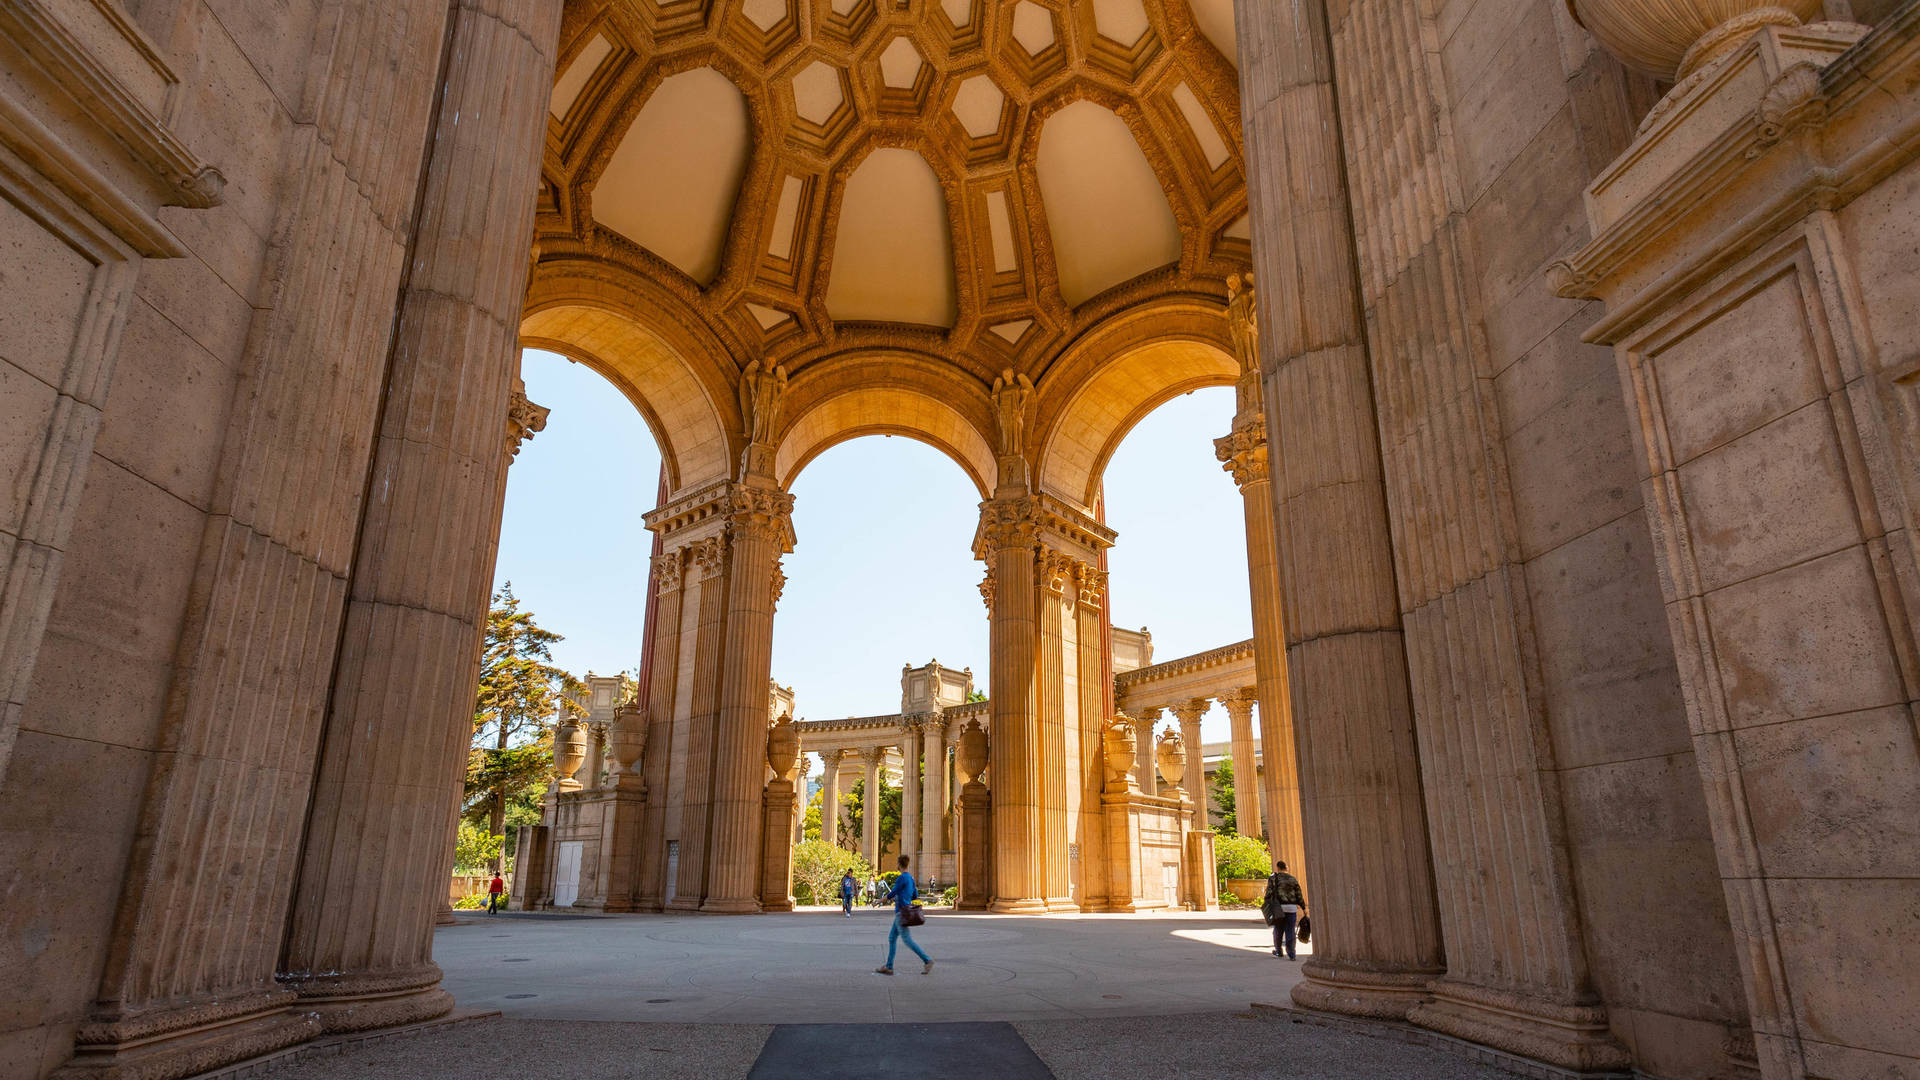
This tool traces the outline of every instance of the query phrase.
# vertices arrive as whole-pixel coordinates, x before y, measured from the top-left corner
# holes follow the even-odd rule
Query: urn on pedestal
[[[986,733],[977,720],[971,720],[963,728],[956,743],[956,764],[966,784],[978,783],[987,766],[988,758],[988,749]]]
[[[1156,756],[1160,773],[1170,788],[1180,791],[1186,765],[1186,752],[1184,740],[1177,729],[1169,727],[1157,740]]]
[[[790,714],[782,714],[769,729],[766,752],[768,766],[779,780],[790,781],[799,765],[800,749],[799,737]]]
[[[1681,81],[1740,44],[1753,32],[1765,26],[1795,26],[1820,18],[1823,8],[1822,0],[1566,0],[1576,20],[1591,32],[1610,53],[1626,64],[1663,79]]]
[[[647,734],[647,714],[637,703],[629,702],[616,707],[609,741],[617,767],[615,775],[615,785],[638,781],[634,767],[644,752]]]
[[[574,774],[581,768],[587,756],[588,738],[585,724],[579,720],[570,718],[559,723],[555,730],[553,751],[557,781],[557,789],[563,793],[581,790],[581,782],[574,778]]]

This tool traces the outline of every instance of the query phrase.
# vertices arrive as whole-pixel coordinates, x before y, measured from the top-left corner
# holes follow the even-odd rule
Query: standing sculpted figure
[[[1032,381],[1024,374],[1017,375],[1008,368],[995,380],[992,390],[1000,442],[999,452],[1002,457],[1021,456],[1024,450],[1024,414],[1027,403],[1034,389]]]
[[[760,360],[754,359],[743,372],[739,386],[739,398],[744,430],[751,444],[772,444],[781,402],[788,380],[788,373],[784,366],[776,366],[770,371],[764,371]]]
[[[1228,300],[1227,318],[1236,356],[1243,374],[1255,370],[1258,364],[1257,341],[1258,332],[1255,311],[1255,292],[1253,275],[1249,272],[1231,274],[1226,280]]]

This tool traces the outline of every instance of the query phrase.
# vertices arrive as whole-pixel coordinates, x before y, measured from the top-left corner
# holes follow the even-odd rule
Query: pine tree
[[[1237,835],[1237,817],[1235,807],[1235,785],[1231,759],[1221,760],[1210,783],[1214,803],[1220,815],[1221,821],[1218,831],[1225,834]]]
[[[509,581],[494,595],[485,632],[465,789],[466,814],[471,821],[484,818],[490,833],[503,836],[511,803],[517,805],[521,817],[532,810],[553,766],[551,745],[552,717],[559,708],[584,715],[577,702],[584,700],[585,687],[577,678],[552,663],[551,646],[564,637],[538,626],[531,612],[522,610]]]

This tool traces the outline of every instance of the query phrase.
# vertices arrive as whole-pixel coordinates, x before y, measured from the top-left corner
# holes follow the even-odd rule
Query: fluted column
[[[720,702],[714,742],[709,885],[700,910],[712,913],[742,913],[758,911],[762,818],[774,606],[782,582],[779,557],[792,546],[792,497],[754,476],[731,487],[728,502],[728,530],[732,551],[728,579],[725,648],[720,669]]]
[[[898,846],[900,854],[914,855],[918,840],[922,797],[919,764],[921,749],[921,735],[918,719],[909,721],[898,748],[902,759],[902,788],[901,819]],[[912,868],[917,878],[923,876],[921,866],[916,861]]]
[[[1274,467],[1274,501],[1304,825],[1318,933],[1293,1000],[1305,1006],[1361,1015],[1403,1018],[1444,967],[1384,492],[1368,354],[1362,319],[1324,0],[1279,5],[1237,2],[1241,86],[1256,273],[1268,300],[1258,310],[1262,389]]]
[[[1257,692],[1251,687],[1229,692],[1220,699],[1228,714],[1230,723],[1230,754],[1234,770],[1237,830],[1241,836],[1264,837],[1264,833],[1252,716]]]
[[[432,959],[431,904],[444,896],[452,855],[445,842],[470,737],[477,643],[485,623],[505,473],[513,449],[502,449],[502,431],[524,426],[524,416],[509,413],[518,367],[518,327],[526,286],[533,211],[558,34],[559,11],[541,0],[459,3],[434,142],[389,364],[369,496],[363,511],[333,688],[279,976],[330,1031],[356,1030],[430,1018],[452,1008]]]
[[[1229,304],[1227,319],[1241,373],[1236,384],[1236,414],[1231,434],[1215,440],[1216,456],[1242,493],[1254,642],[1261,774],[1257,786],[1261,812],[1261,829],[1275,857],[1287,861],[1292,872],[1306,882],[1306,861],[1300,816],[1297,753],[1292,725],[1278,548],[1266,419],[1259,358],[1256,296],[1252,274],[1236,274],[1228,279]],[[1251,778],[1241,783],[1254,791]]]
[[[643,758],[642,773],[647,791],[647,804],[642,816],[642,841],[637,904],[641,910],[660,911],[665,905],[668,840],[666,835],[674,723],[684,611],[686,570],[683,551],[662,548],[653,558],[651,567],[652,631],[650,677],[647,684],[648,746],[654,749]]]
[[[862,813],[861,852],[869,868],[878,868],[880,841],[880,799],[879,795],[881,767],[885,754],[885,748],[872,748],[862,753],[865,770]]]
[[[990,727],[988,737],[992,808],[991,812],[992,910],[1011,913],[1038,913],[1046,910],[1043,864],[1044,808],[1036,695],[1038,634],[1034,556],[1037,529],[1029,500],[1015,497],[982,503],[981,550],[990,567],[986,586],[990,607]]]
[[[919,856],[916,862],[916,873],[931,875],[939,870],[944,848],[942,826],[946,808],[946,718],[937,712],[923,720],[922,730],[924,770],[922,783],[919,840]]]
[[[1185,703],[1172,705],[1170,709],[1178,722],[1185,754],[1184,786],[1192,795],[1196,810],[1201,819],[1197,827],[1211,830],[1218,807],[1214,805],[1212,788],[1205,774],[1204,763],[1204,749],[1201,737],[1201,720],[1210,707],[1210,699],[1196,698]]]
[[[1154,757],[1157,744],[1154,735],[1155,727],[1164,710],[1160,708],[1142,709],[1140,716],[1131,718],[1137,739],[1136,770],[1142,792],[1148,795],[1159,794],[1159,783]]]
[[[1038,761],[1042,810],[1039,857],[1044,891],[1050,911],[1073,908],[1068,868],[1067,733],[1070,711],[1077,713],[1077,702],[1069,702],[1066,692],[1067,634],[1075,616],[1074,559],[1043,545],[1036,564],[1038,641],[1037,680]]]
[[[798,791],[796,796],[801,803],[795,817],[792,840],[796,844],[804,841],[804,823],[806,807],[805,793],[807,777],[811,770],[811,760],[803,755],[800,759],[796,784]]]
[[[822,791],[821,824],[822,839],[830,844],[837,844],[840,812],[839,799],[839,769],[842,750],[836,748],[819,751],[822,762]]]

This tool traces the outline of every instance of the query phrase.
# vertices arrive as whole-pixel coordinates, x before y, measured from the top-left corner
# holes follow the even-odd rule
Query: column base
[[[442,971],[431,962],[418,967],[393,971],[301,978],[281,977],[281,983],[298,994],[298,1007],[317,1016],[324,1034],[338,1034],[420,1022],[446,1015],[455,1007],[452,996],[440,988]]]
[[[789,912],[794,910],[796,906],[791,898],[778,898],[771,901],[763,901],[760,906],[761,912]]]
[[[728,915],[761,913],[762,907],[756,898],[710,898],[699,905],[699,912],[705,914],[721,914]]]
[[[1432,999],[1412,1007],[1405,1018],[1415,1025],[1576,1071],[1621,1071],[1631,1068],[1631,1057],[1612,1037],[1603,1005],[1572,1005],[1440,978],[1431,986]]]
[[[288,1010],[294,996],[285,990],[273,990],[228,1002],[205,1003],[106,1022],[89,1022],[79,1026],[73,1059],[52,1074],[53,1080],[176,1080],[304,1042],[323,1034],[320,1018],[306,1012]]]
[[[1302,965],[1303,980],[1291,990],[1291,999],[1302,1007],[1337,1014],[1385,1019],[1405,1020],[1412,1009],[1427,1000],[1427,988],[1435,978],[1443,974],[1443,969],[1371,969],[1309,960]]]
[[[986,910],[994,913],[1018,915],[1036,915],[1045,914],[1049,911],[1046,899],[1034,898],[996,898],[986,906]]]
[[[1046,910],[1050,913],[1077,913],[1083,910],[1081,905],[1070,898],[1049,898],[1046,902]]]

